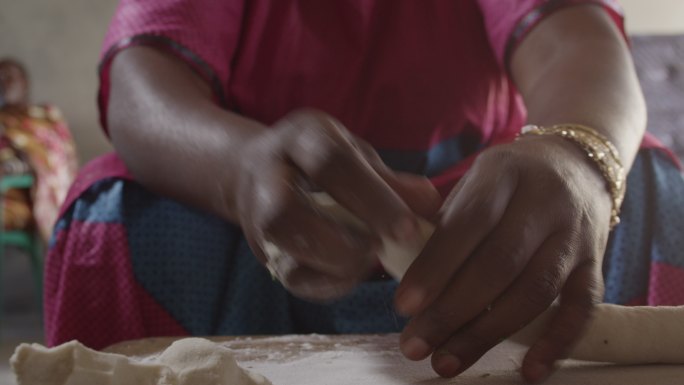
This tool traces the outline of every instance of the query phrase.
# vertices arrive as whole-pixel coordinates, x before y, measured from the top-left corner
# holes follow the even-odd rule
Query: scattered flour
[[[175,342],[156,359],[137,361],[123,355],[99,352],[88,348],[74,341],[49,349],[37,344],[23,344],[18,347],[10,360],[18,385],[198,385],[271,385],[265,377],[241,368],[234,359],[231,351],[220,345],[202,338],[187,338]]]

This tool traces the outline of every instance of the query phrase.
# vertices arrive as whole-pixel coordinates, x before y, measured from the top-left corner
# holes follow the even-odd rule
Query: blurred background
[[[62,109],[73,134],[81,164],[111,149],[99,128],[96,105],[98,55],[107,25],[116,5],[116,0],[0,0],[0,57],[13,57],[26,65],[31,81],[31,100],[36,103],[50,102]],[[680,68],[684,68],[684,0],[621,0],[626,13],[627,31],[631,36],[654,35],[670,35],[666,38],[634,40],[638,45],[635,56],[639,62],[639,74],[644,82],[651,114],[659,112],[662,122],[655,118],[653,131],[670,145],[684,147],[684,112],[684,74],[680,75]],[[18,252],[4,254],[2,274],[0,278],[3,310],[0,321],[0,371],[16,341],[41,340],[39,308],[35,296],[28,259]],[[0,382],[5,383],[0,373]]]

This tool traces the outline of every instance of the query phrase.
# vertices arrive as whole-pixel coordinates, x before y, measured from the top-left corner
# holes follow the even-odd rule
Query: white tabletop
[[[517,371],[521,363],[525,347],[506,341],[488,353],[476,364],[458,377],[453,379],[441,379],[431,370],[429,360],[414,363],[405,359],[398,350],[398,334],[385,335],[350,335],[332,336],[310,335],[292,335],[276,337],[221,337],[212,339],[235,351],[236,358],[242,366],[260,373],[270,379],[275,385],[402,384],[460,384],[489,385],[520,384],[524,383]],[[596,384],[607,385],[684,385],[684,366],[672,365],[625,366],[568,360],[562,366],[545,384],[552,385]],[[162,352],[175,339],[164,338],[133,341],[113,346],[106,350],[140,358],[147,358]]]

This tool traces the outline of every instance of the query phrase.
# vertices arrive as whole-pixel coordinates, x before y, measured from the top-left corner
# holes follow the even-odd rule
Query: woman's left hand
[[[408,359],[419,360],[432,355],[432,367],[441,376],[452,377],[468,368],[490,349],[532,321],[560,296],[560,309],[545,333],[530,349],[524,360],[522,372],[527,381],[540,381],[550,374],[556,360],[566,357],[591,318],[594,305],[602,300],[601,263],[609,232],[611,199],[599,170],[576,144],[559,137],[526,137],[509,144],[492,147],[479,156],[472,168],[454,189],[442,207],[437,228],[421,254],[408,270],[397,291],[396,304],[399,312],[413,317],[401,335],[401,350]]]

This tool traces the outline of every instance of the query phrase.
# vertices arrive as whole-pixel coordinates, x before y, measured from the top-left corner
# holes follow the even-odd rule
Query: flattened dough
[[[49,349],[37,344],[23,344],[18,347],[10,360],[18,385],[195,385],[199,384],[216,385],[271,385],[270,381],[258,374],[245,370],[239,366],[228,349],[205,339],[197,338],[187,338],[175,342],[156,360],[148,362],[139,362],[122,355],[99,352],[88,348],[78,342],[74,341]]]

